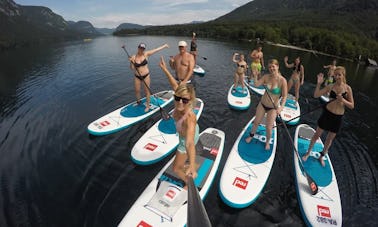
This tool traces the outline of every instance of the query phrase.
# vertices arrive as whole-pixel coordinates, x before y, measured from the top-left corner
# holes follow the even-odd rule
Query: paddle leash
[[[146,83],[143,78],[142,80],[143,82],[145,86],[146,86],[152,96],[153,95],[155,97],[156,101],[156,102],[159,107],[160,112],[163,119],[166,120],[170,118],[169,114],[161,107],[159,102],[158,98],[154,95],[153,94],[150,88]],[[130,59],[131,57],[126,49],[125,45],[122,45],[122,48],[125,52]],[[137,67],[135,67],[135,63],[133,63],[136,70],[136,71],[141,78],[142,78],[140,73]]]
[[[188,179],[188,199],[187,220],[187,226],[190,227],[210,227],[212,226],[200,196],[198,191],[191,176],[189,176]]]
[[[287,126],[283,120],[280,114],[278,114],[278,116],[282,122],[283,125],[287,135],[289,138],[290,143],[295,152],[304,175],[307,179],[308,184],[311,191],[312,196],[313,195],[317,194],[318,190],[318,186],[311,176],[309,175],[304,167],[303,163],[299,154],[295,146],[292,138],[288,130]],[[266,91],[266,93],[271,101],[275,110],[277,111],[277,108],[274,102],[274,101],[270,95],[268,90],[266,86],[264,84],[264,87]]]

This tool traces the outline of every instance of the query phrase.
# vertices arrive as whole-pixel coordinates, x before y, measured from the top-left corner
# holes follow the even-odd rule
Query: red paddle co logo
[[[319,216],[324,217],[331,218],[331,215],[329,207],[328,207],[317,205],[318,213]]]
[[[153,226],[149,224],[142,220],[136,227],[151,227]]]
[[[154,151],[157,147],[157,145],[150,143],[149,143],[145,145],[144,148],[145,149],[150,151]]]
[[[237,176],[234,180],[233,185],[244,190],[245,190],[248,184],[248,181],[238,177]]]

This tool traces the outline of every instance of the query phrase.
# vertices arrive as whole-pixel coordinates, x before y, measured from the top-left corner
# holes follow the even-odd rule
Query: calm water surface
[[[178,52],[176,45],[181,37],[129,37],[125,38],[106,37],[87,42],[72,42],[49,47],[25,48],[0,54],[0,226],[116,226],[146,186],[164,165],[168,159],[147,168],[135,165],[130,158],[131,148],[149,127],[160,118],[156,115],[142,123],[117,133],[101,137],[92,137],[85,130],[89,123],[103,115],[134,100],[133,77],[128,65],[126,55],[120,47],[125,44],[130,53],[135,53],[137,44],[142,41],[147,44],[147,49],[167,43],[172,46],[149,58],[149,62],[152,78],[152,91],[166,90],[170,88],[158,65],[159,55],[167,57]],[[196,77],[197,96],[204,100],[205,108],[199,123],[201,128],[216,127],[227,132],[224,155],[215,181],[205,201],[205,205],[213,226],[304,226],[296,196],[292,163],[292,149],[283,128],[279,128],[278,150],[270,177],[260,197],[250,207],[239,210],[230,208],[223,204],[218,195],[218,184],[221,171],[230,150],[243,127],[255,113],[255,107],[259,99],[253,94],[251,109],[242,112],[230,110],[226,101],[227,90],[231,84],[234,65],[230,59],[235,51],[248,54],[253,45],[248,43],[231,43],[207,40],[198,40],[200,55],[208,58],[197,61],[207,72],[204,78]],[[343,127],[330,150],[330,154],[337,178],[343,207],[343,222],[344,226],[378,225],[378,160],[376,152],[378,137],[377,123],[378,69],[340,60],[338,64],[346,66],[348,82],[353,88],[356,108],[346,112]],[[333,61],[329,57],[272,46],[264,46],[265,62],[270,58],[278,58],[282,64],[285,54],[291,59],[300,55],[306,70],[305,84],[302,88],[300,101],[302,114],[320,105],[319,99],[312,98],[317,72],[323,71],[322,66]],[[321,109],[301,117],[301,122],[315,127]],[[290,72],[281,65],[281,71],[287,78]],[[289,129],[293,136],[295,126]]]

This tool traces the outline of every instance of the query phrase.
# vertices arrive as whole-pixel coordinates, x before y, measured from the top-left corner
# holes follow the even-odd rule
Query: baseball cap
[[[142,48],[145,49],[146,48],[146,44],[142,43],[141,42],[138,46],[138,48]]]
[[[182,46],[186,47],[187,45],[188,44],[184,41],[179,41],[178,46]]]

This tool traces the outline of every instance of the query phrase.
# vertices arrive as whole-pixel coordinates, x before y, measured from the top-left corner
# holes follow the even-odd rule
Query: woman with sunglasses
[[[318,121],[318,126],[315,133],[312,138],[308,149],[306,153],[302,158],[303,162],[307,160],[315,143],[324,131],[328,132],[324,146],[319,158],[320,163],[324,168],[325,164],[323,158],[327,153],[333,141],[341,126],[342,122],[342,118],[345,112],[345,107],[352,109],[354,108],[354,102],[353,93],[351,88],[346,82],[346,72],[345,68],[341,66],[337,66],[334,71],[334,75],[335,83],[327,86],[322,89],[319,88],[324,81],[324,76],[322,73],[318,74],[317,83],[314,94],[314,97],[317,98],[329,92],[329,97],[335,100],[330,102],[324,107],[323,112]]]
[[[160,66],[167,77],[170,84],[175,92],[174,97],[175,100],[174,105],[175,107],[172,116],[175,121],[177,132],[179,136],[179,141],[173,166],[173,171],[185,182],[187,182],[186,176],[192,175],[193,179],[197,177],[197,167],[195,161],[196,152],[195,147],[199,137],[199,127],[197,123],[196,116],[192,110],[195,105],[196,100],[194,87],[190,84],[182,83],[179,84],[168,70],[163,57],[161,57]],[[188,159],[189,165],[184,165]]]
[[[135,75],[134,81],[135,93],[138,105],[140,104],[141,94],[140,96],[141,85],[143,84],[144,89],[146,96],[146,104],[145,112],[149,112],[150,100],[150,95],[151,95],[149,91],[150,81],[150,72],[148,66],[148,57],[161,50],[165,48],[169,48],[170,47],[166,44],[165,44],[157,48],[151,50],[145,51],[146,47],[146,44],[142,43],[141,42],[138,46],[138,50],[136,55],[131,56],[129,60],[130,60],[131,64],[130,63],[130,68],[134,70],[134,77]]]

